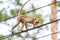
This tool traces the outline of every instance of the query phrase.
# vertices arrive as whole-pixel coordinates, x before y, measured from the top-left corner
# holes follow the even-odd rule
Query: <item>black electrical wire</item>
[[[3,39],[14,36],[15,35],[25,32],[38,28],[39,28],[46,25],[59,21],[60,19],[56,19],[58,20],[55,20],[51,22],[49,22],[39,26],[26,30],[19,32],[11,34],[6,36],[0,37],[0,39]],[[51,35],[50,33],[49,35]],[[54,33],[53,32],[53,34],[54,34]],[[46,34],[46,36],[47,36],[47,35]]]

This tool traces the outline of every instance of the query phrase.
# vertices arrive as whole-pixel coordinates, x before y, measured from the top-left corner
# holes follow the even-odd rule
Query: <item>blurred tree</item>
[[[58,7],[60,7],[60,2],[57,3]]]
[[[4,40],[6,39],[1,39],[5,36],[1,34],[0,35],[0,40]]]

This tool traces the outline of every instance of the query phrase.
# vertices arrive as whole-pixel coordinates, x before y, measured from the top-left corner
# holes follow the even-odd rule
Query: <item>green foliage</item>
[[[33,6],[35,5],[31,4],[32,7],[30,8],[35,9],[35,7]],[[35,11],[37,10],[35,10],[31,12],[35,14],[37,12]]]
[[[22,40],[25,40],[24,36]]]
[[[42,19],[42,15],[41,14],[37,14],[36,11],[37,10],[33,10],[35,11],[32,11],[32,17],[35,18],[39,18],[40,22],[40,24],[43,24],[44,20]],[[35,8],[33,4],[30,5],[32,5],[32,9],[35,9]]]
[[[6,9],[2,9],[1,11],[0,9],[0,21],[3,20],[8,19],[10,17],[6,14],[3,14],[3,11]]]
[[[3,17],[3,14],[0,12],[0,19],[4,18]]]
[[[44,21],[41,14],[35,12],[37,11],[35,10],[33,11],[32,12],[32,18],[38,18],[40,23],[40,25],[44,23]],[[43,29],[42,28],[43,27],[38,28],[38,30],[36,34],[35,35],[36,35],[40,32],[38,31]],[[35,37],[36,36],[33,36],[32,39],[35,40],[36,40]],[[32,5],[32,9],[35,9],[34,5]]]
[[[22,37],[22,35],[21,34],[17,34],[17,37]]]
[[[43,24],[44,21],[41,14],[33,14],[32,17],[35,18],[39,18],[40,22],[40,24]]]
[[[16,5],[22,6],[22,3],[21,5],[20,0],[15,0]]]
[[[18,12],[18,9],[11,9],[10,11],[11,15],[15,16]]]
[[[60,7],[60,1],[57,5]]]
[[[3,19],[7,19],[10,18],[6,13],[3,17]]]
[[[36,38],[34,37],[32,37],[32,40],[36,40]]]
[[[10,12],[12,16],[13,14],[13,16],[17,15],[20,10],[16,9],[11,9]],[[25,10],[22,11],[23,15],[25,15],[25,12],[24,14]]]
[[[12,37],[8,37],[10,38],[7,38],[7,40],[12,40]]]
[[[0,13],[0,21],[10,18],[7,14],[4,14]]]
[[[4,15],[2,12],[6,9],[2,9],[1,11],[0,9],[0,19],[2,19]]]
[[[4,37],[1,33],[0,36],[0,40],[6,40],[2,38]]]
[[[26,15],[26,12],[25,14],[26,10],[22,10],[22,15]]]
[[[29,38],[30,36],[28,32],[27,33],[25,37],[25,38]]]
[[[40,22],[40,24],[43,24],[44,21],[41,14],[37,14],[35,10],[33,11],[32,12],[32,17],[35,18],[39,18]],[[25,38],[32,38],[32,40],[36,40],[35,37],[36,35],[40,32],[38,32],[34,34],[35,36],[30,36],[28,32],[27,35],[24,37],[20,34],[17,34],[17,37],[20,37],[24,39],[22,40],[25,40]],[[1,10],[3,11],[0,11],[0,21],[2,19],[6,19],[11,18],[6,14],[1,13],[5,10]],[[10,9],[10,12],[12,16],[18,15],[17,14],[19,10],[17,9]],[[22,3],[21,5],[20,0],[15,0],[16,5],[17,5],[20,6],[18,5],[22,6]],[[35,9],[34,5],[32,3],[32,9]],[[6,39],[11,40],[13,39],[10,37]],[[24,13],[25,11],[24,9],[23,12],[24,14],[22,15],[27,15]],[[18,31],[20,31],[20,28],[19,30],[20,27],[18,27]],[[38,29],[38,31],[39,31],[39,30]],[[1,38],[1,40],[2,40],[2,39]]]
[[[42,19],[42,15],[40,14],[36,14],[36,17],[39,18],[40,22],[40,24],[43,24],[44,20]]]

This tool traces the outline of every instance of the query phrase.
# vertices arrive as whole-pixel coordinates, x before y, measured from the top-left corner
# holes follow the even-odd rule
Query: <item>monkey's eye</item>
[[[38,23],[40,22],[35,22]]]

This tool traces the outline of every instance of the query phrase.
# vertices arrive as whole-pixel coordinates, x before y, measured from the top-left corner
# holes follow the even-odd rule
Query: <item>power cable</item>
[[[0,37],[0,39],[4,39],[15,35],[25,32],[38,28],[49,24],[52,23],[59,21],[60,19],[56,19],[58,20],[55,20],[51,22],[49,22],[39,26],[26,30],[19,32],[11,34],[6,36]],[[49,35],[51,35],[50,33]],[[53,34],[54,34],[54,33],[53,32]]]
[[[36,38],[37,39],[49,36],[55,34],[60,33],[60,31],[50,34],[46,35]]]

